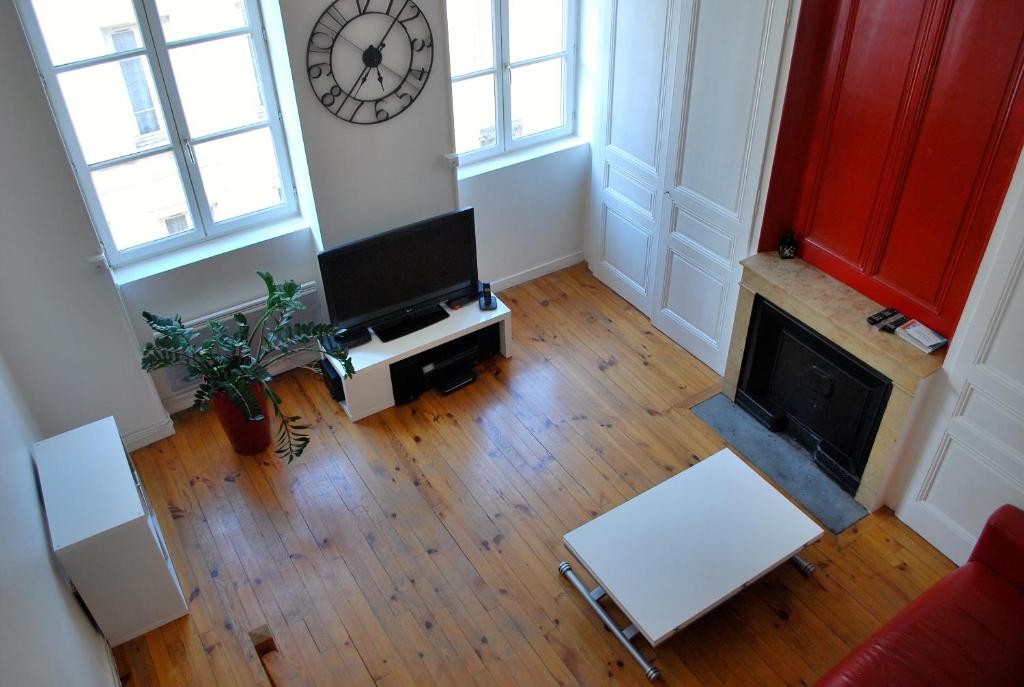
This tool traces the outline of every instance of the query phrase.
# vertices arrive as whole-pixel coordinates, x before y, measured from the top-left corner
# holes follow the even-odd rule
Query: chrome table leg
[[[609,630],[622,644],[643,669],[647,678],[652,681],[657,679],[661,674],[659,669],[650,664],[630,641],[634,637],[638,634],[637,628],[631,624],[625,628],[619,628],[609,614],[597,601],[604,596],[604,590],[598,587],[591,591],[586,588],[572,570],[571,564],[563,561],[559,566],[559,573],[568,579],[588,603]]]
[[[816,566],[810,562],[798,555],[794,555],[790,560],[797,568],[805,578],[809,578],[816,570]]]

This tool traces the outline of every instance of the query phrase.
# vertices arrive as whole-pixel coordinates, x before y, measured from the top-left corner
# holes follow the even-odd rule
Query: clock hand
[[[341,109],[350,97],[355,97],[359,88],[366,80],[371,69],[368,64],[360,73],[360,75],[346,94],[345,98],[342,102],[338,109]],[[401,8],[396,14],[388,28],[375,48],[379,51],[384,47],[384,43],[399,18],[409,4],[410,0],[404,0]]]
[[[369,74],[370,68],[367,64],[360,73],[356,80],[347,92],[345,92],[345,97],[338,109],[339,112],[350,97],[355,97],[359,89],[365,82]]]
[[[405,0],[402,5],[402,6],[396,14],[384,35],[380,40],[376,49],[381,50],[384,46],[384,42],[396,23],[398,22],[399,18],[409,4],[410,0]]]
[[[377,79],[381,87],[383,93],[385,90],[383,77],[382,75],[379,66],[377,69]]]
[[[376,46],[378,52],[382,51],[385,46],[385,41],[402,14],[409,4],[410,0],[404,0],[403,4],[392,20],[384,34]],[[380,73],[379,67],[377,68],[378,74],[378,79],[382,87],[382,91],[384,90],[383,79]],[[364,83],[369,73],[363,77],[362,82]],[[402,78],[403,82],[406,78]]]
[[[363,70],[359,74],[357,78],[350,88],[345,93],[345,97],[338,109],[339,112],[350,97],[354,97],[358,87],[364,82],[370,68],[368,66],[364,66]]]
[[[338,36],[352,47],[359,51],[361,55],[362,49],[358,45],[342,34]],[[383,62],[379,66],[393,75],[397,78],[401,79],[402,77],[400,74]]]

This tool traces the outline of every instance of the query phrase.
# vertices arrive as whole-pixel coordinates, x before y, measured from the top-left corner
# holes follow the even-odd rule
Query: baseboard
[[[495,280],[491,282],[492,291],[497,292],[582,262],[585,258],[582,250],[541,264],[532,268]]]
[[[102,636],[97,629],[96,634],[100,638],[108,660],[111,672],[112,680],[110,684],[111,687],[121,687],[122,685],[121,676],[111,646]]]
[[[192,407],[195,387],[180,390],[161,399],[168,413],[173,414]],[[286,360],[278,362],[271,366],[270,371],[271,375],[277,375],[292,369],[310,364],[319,359],[320,355],[316,352],[309,352],[308,354],[293,356]]]
[[[172,419],[169,416],[165,421],[133,432],[121,435],[122,441],[127,451],[131,452],[175,434],[175,430]]]

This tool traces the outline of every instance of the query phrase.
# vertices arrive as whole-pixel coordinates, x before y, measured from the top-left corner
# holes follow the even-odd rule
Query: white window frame
[[[576,131],[576,83],[578,24],[578,0],[563,0],[564,22],[563,51],[512,63],[510,57],[508,0],[491,0],[493,58],[491,67],[451,77],[451,84],[477,77],[493,74],[495,91],[495,144],[489,147],[457,154],[458,164],[463,165],[491,158],[556,139],[574,135]],[[562,102],[564,122],[561,127],[521,137],[517,139],[512,136],[511,97],[512,70],[516,68],[550,60],[561,57],[564,65]]]
[[[249,26],[172,41],[165,40],[155,0],[130,0],[135,11],[143,47],[62,64],[54,65],[30,0],[15,0],[43,83],[90,215],[110,266],[120,266],[216,238],[229,233],[278,224],[300,215],[298,196],[269,56],[269,48],[259,0],[244,0]],[[169,143],[97,163],[87,164],[57,79],[60,74],[87,67],[120,61],[133,56],[148,57],[158,103],[156,107],[167,130]],[[190,134],[170,61],[170,49],[209,42],[220,39],[246,35],[250,37],[255,59],[255,69],[267,115],[264,121],[193,138]],[[127,162],[172,151],[177,163],[186,202],[193,224],[193,231],[171,235],[134,247],[117,250],[91,177],[92,172]],[[282,187],[283,204],[217,222],[213,218],[194,151],[196,145],[264,128],[271,129]]]

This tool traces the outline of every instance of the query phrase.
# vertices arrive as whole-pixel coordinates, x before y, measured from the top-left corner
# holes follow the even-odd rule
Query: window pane
[[[463,153],[493,146],[496,142],[496,123],[493,73],[486,75],[452,83],[452,91],[456,145],[456,152]]]
[[[283,204],[284,200],[278,162],[271,133],[268,127],[196,145],[196,154],[205,190],[210,203],[214,221],[221,221]]]
[[[167,231],[167,235],[172,235],[186,232],[191,228],[189,219],[185,213],[180,213],[163,218],[163,222]]]
[[[176,162],[172,153],[166,152],[92,172],[92,179],[117,250],[124,250],[189,230],[193,227]]]
[[[146,57],[134,57],[123,60],[61,73],[57,78],[86,161],[91,164],[167,144],[168,138],[148,61]]]
[[[166,41],[172,41],[221,32],[248,25],[244,0],[156,0]]]
[[[509,0],[509,45],[510,59],[512,63],[562,52],[564,48],[564,13],[565,5],[562,0]]]
[[[517,138],[561,127],[565,122],[563,107],[563,60],[560,58],[513,69],[511,81],[511,110],[513,130],[513,137]]]
[[[172,49],[170,53],[175,77],[191,137],[197,137],[267,120],[267,116],[259,80],[256,71],[249,37],[244,35]]]
[[[137,21],[131,0],[92,0],[85,2],[78,0],[31,0],[42,33],[52,62],[57,65],[114,53],[135,46],[115,45],[112,34],[119,30],[136,29]]]
[[[493,67],[493,56],[492,4],[491,0],[448,0],[447,7],[450,59],[452,76],[457,76]]]

